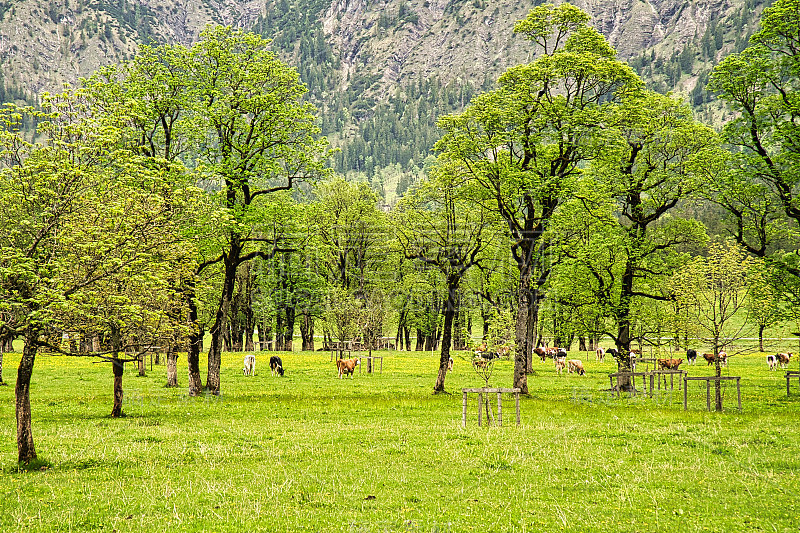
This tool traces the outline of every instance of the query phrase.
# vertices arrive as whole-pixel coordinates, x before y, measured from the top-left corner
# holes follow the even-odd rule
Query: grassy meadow
[[[800,524],[800,391],[796,381],[787,399],[783,371],[769,372],[762,354],[734,356],[725,374],[742,376],[743,412],[737,411],[735,385],[725,385],[725,413],[705,412],[705,386],[691,383],[688,413],[682,410],[682,391],[664,392],[654,398],[610,398],[607,374],[616,368],[610,357],[602,364],[577,351],[569,354],[584,360],[588,375],[556,375],[551,361],[535,363],[536,373],[529,377],[530,397],[521,398],[522,426],[513,425],[513,400],[504,401],[504,427],[477,427],[477,399],[470,400],[467,428],[461,424],[461,388],[484,384],[470,366],[468,354],[458,352],[446,385],[451,394],[431,395],[438,357],[429,353],[384,352],[383,374],[356,373],[354,379],[338,380],[328,352],[282,353],[286,377],[270,376],[267,353],[258,353],[255,376],[242,376],[240,353],[223,356],[222,396],[189,398],[186,393],[186,362],[179,362],[180,389],[165,389],[166,368],[158,365],[139,378],[134,365],[126,364],[124,418],[112,419],[112,374],[110,365],[85,359],[39,356],[31,389],[35,444],[42,463],[28,472],[17,466],[13,383],[19,356],[5,354],[5,387],[0,387],[1,454],[0,531],[342,531],[346,532],[575,531],[797,531]],[[497,362],[490,384],[511,387],[512,361]],[[710,375],[712,369],[702,362],[687,368],[692,376]]]

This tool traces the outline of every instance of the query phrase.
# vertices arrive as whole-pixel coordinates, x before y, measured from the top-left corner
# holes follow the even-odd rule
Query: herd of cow
[[[567,349],[560,347],[538,347],[533,351],[544,363],[549,358],[553,359],[556,371],[560,375],[565,368],[570,373],[574,372],[580,375],[586,375],[582,361],[578,359],[567,359]],[[496,353],[487,352],[485,342],[474,351],[473,365],[480,367],[485,365],[492,359],[501,355]],[[793,353],[779,353],[774,355],[767,355],[767,363],[771,371],[775,370],[779,364],[782,368],[786,369]],[[660,358],[655,360],[658,370],[678,370],[684,358]],[[712,353],[703,353],[702,357],[707,361],[708,366],[718,361],[727,368],[728,354],[723,351],[716,355]],[[596,350],[596,361],[603,362],[606,354],[610,354],[619,361],[619,352],[615,347],[607,350],[599,347]],[[696,363],[697,357],[697,351],[689,348],[686,353],[687,364],[692,365]],[[635,360],[641,356],[641,351],[633,348],[629,353],[631,366],[635,368]],[[452,370],[452,358],[448,368]]]
[[[545,363],[548,357],[553,359],[556,371],[560,375],[565,368],[568,373],[576,373],[580,375],[586,375],[582,360],[576,359],[567,359],[567,350],[561,347],[538,347],[533,351]],[[510,351],[509,347],[502,347],[496,352],[489,352],[486,348],[486,342],[474,349],[473,365],[477,367],[486,367],[493,359],[509,355]],[[776,370],[779,364],[781,368],[787,368],[793,354],[789,352],[766,355],[767,363],[770,370]],[[352,378],[356,367],[361,363],[357,358],[336,360],[339,379],[348,375]],[[658,370],[677,370],[683,362],[683,358],[664,358],[656,360]],[[727,366],[728,355],[724,351],[715,356],[712,352],[701,354],[709,366],[719,360],[722,365]],[[253,375],[255,370],[255,355],[247,353],[244,357],[244,364],[243,371],[244,375]],[[283,365],[279,356],[271,356],[269,363],[272,375],[284,375]],[[599,347],[596,350],[596,361],[603,362],[606,354],[611,354],[615,359],[619,360],[619,352],[615,347],[607,350]],[[687,364],[695,364],[697,359],[697,352],[693,349],[688,349],[686,355]],[[629,357],[633,363],[641,354],[641,350],[630,350]],[[447,371],[452,371],[454,359],[450,358],[447,367]]]

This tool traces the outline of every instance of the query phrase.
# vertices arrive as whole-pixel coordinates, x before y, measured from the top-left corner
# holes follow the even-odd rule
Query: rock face
[[[531,49],[526,42],[513,36],[513,23],[526,16],[532,4],[506,0],[480,1],[433,0],[407,3],[403,0],[372,2],[365,0],[336,0],[323,14],[323,27],[327,38],[338,52],[347,74],[345,81],[356,72],[376,72],[382,74],[376,96],[387,93],[393,84],[412,81],[439,72],[445,79],[462,78],[480,79],[487,74],[493,78],[511,65],[530,60]],[[592,16],[591,22],[618,51],[620,58],[625,59],[638,55],[649,49],[655,49],[659,55],[669,55],[699,41],[712,20],[721,20],[740,7],[744,0],[576,0],[572,2]],[[401,9],[413,10],[414,16],[400,16]]]
[[[288,0],[68,0],[59,3],[42,0],[0,1],[0,64],[6,89],[13,87],[31,96],[45,90],[58,90],[64,82],[73,82],[101,66],[130,57],[142,41],[192,43],[209,22],[251,29],[265,13],[295,12],[306,17],[307,25],[323,33],[338,59],[340,88],[346,88],[355,76],[369,76],[366,94],[379,99],[397,86],[435,75],[447,79],[469,79],[482,83],[512,65],[531,59],[529,43],[512,35],[513,24],[542,0],[524,3],[511,0],[295,0],[290,4]],[[652,49],[664,57],[695,44],[711,22],[723,20],[745,3],[762,5],[766,0],[574,0],[576,5],[591,14],[593,23],[625,59]]]

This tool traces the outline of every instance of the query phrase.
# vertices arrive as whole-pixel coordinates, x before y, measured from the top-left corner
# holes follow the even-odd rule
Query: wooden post
[[[687,377],[689,376],[684,376],[684,408],[685,412],[687,409],[687,405],[688,397],[687,399],[688,384]]]
[[[478,424],[480,428],[482,424],[482,412],[484,407],[483,402],[483,393],[479,391],[478,396],[479,401],[478,420]]]
[[[462,426],[466,428],[467,416],[467,402],[468,394],[465,390],[463,393],[462,408]]]
[[[743,410],[742,409],[741,397],[740,382],[740,378],[737,377],[736,381],[737,385],[737,398],[739,411]]]
[[[501,427],[502,425],[502,407],[501,392],[497,391],[497,401],[498,417],[498,421],[497,425]]]
[[[515,394],[516,416],[516,422],[517,426],[520,426],[521,422],[520,417],[520,408],[519,397],[520,393],[521,392],[517,391],[513,394]]]
[[[710,389],[710,380],[706,380],[707,388],[707,410],[711,412],[711,408]]]
[[[786,386],[787,396],[791,395],[790,394],[790,378],[791,376],[787,373],[785,377],[786,377]]]

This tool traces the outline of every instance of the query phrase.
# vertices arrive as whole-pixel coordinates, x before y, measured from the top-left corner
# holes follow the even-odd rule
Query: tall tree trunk
[[[113,394],[113,405],[111,413],[111,417],[118,417],[122,416],[123,390],[123,385],[124,363],[117,360],[117,355],[115,352],[112,367],[114,377]]]
[[[420,328],[416,328],[416,334],[417,332],[415,347],[415,351],[424,351],[425,343],[425,336]]]
[[[225,259],[225,268],[221,298],[215,316],[215,321],[210,330],[211,338],[211,343],[208,354],[208,369],[206,387],[210,394],[220,395],[220,377],[222,346],[230,309],[231,300],[235,289],[236,272],[239,262],[241,247],[237,235],[232,235],[229,254]]]
[[[187,351],[188,375],[188,395],[191,397],[198,396],[201,392],[203,387],[200,375],[199,360],[202,349],[202,343],[204,331],[199,321],[199,315],[196,303],[195,287],[194,282],[190,282],[184,294],[184,298],[188,308],[188,320],[190,328],[190,332],[187,338],[187,343],[186,347]]]
[[[533,350],[535,347],[536,332],[538,327],[539,307],[538,301],[534,298],[531,299],[531,308],[529,312],[528,319],[527,341],[525,348],[526,373],[530,374],[534,372],[533,363]]]
[[[286,327],[284,335],[284,342],[283,351],[293,351],[293,336],[296,318],[296,309],[293,304],[285,308],[286,314]]]
[[[764,331],[766,326],[763,324],[759,324],[759,329],[758,333],[759,339],[759,350],[760,352],[764,352]],[[0,378],[0,382],[2,381]]]
[[[530,267],[520,269],[520,281],[518,301],[518,310],[515,329],[516,345],[513,378],[513,388],[519,388],[522,394],[528,394],[527,377],[527,355],[530,341],[529,334],[529,317],[532,306],[532,294],[530,288],[531,277]]]
[[[629,258],[621,280],[620,301],[618,308],[618,329],[617,342],[616,346],[619,353],[617,358],[618,372],[631,372],[632,368],[630,362],[631,327],[630,310],[633,291],[633,285],[634,277],[632,260]],[[626,377],[619,377],[618,382],[618,389],[621,391],[630,391],[632,387],[630,378]]]
[[[29,331],[26,337],[22,356],[19,364],[15,389],[16,414],[17,430],[18,462],[26,464],[37,458],[32,431],[32,421],[30,399],[30,383],[36,355],[38,348],[35,343],[37,336],[36,332]]]
[[[285,323],[285,315],[282,308],[278,308],[276,312],[275,344],[274,349],[276,351],[283,351],[284,347]]]
[[[314,319],[310,312],[308,309],[304,309],[301,314],[300,330],[302,341],[302,351],[314,351]]]
[[[167,372],[167,382],[166,387],[178,387],[177,367],[178,353],[172,345],[168,349],[166,356]]]
[[[458,278],[450,276],[447,281],[448,289],[448,294],[447,299],[444,305],[444,321],[438,374],[434,388],[434,393],[444,392],[445,388],[445,381],[450,355],[450,347],[451,343],[454,318],[456,311],[456,290],[459,282]]]

